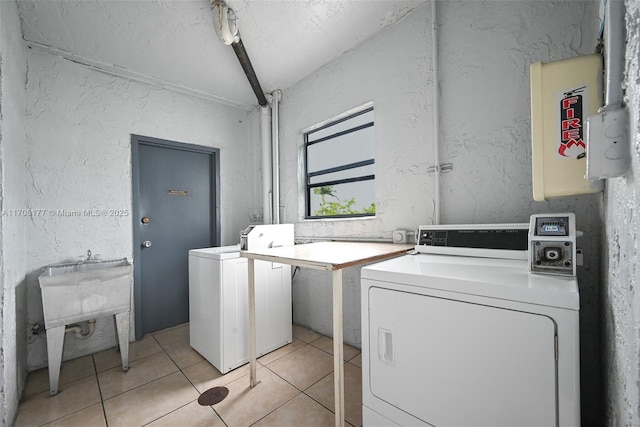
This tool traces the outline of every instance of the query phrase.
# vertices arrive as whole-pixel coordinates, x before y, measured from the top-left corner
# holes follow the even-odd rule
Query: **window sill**
[[[377,218],[376,216],[363,216],[362,217],[358,217],[336,218],[300,218],[299,221],[300,223],[313,222],[326,222],[349,221],[364,221],[373,220]]]

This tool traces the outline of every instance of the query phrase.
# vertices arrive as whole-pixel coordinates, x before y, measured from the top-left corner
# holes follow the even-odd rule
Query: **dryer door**
[[[548,316],[392,290],[373,287],[369,289],[369,347],[363,356],[369,357],[369,381],[371,393],[378,398],[434,426],[557,426],[555,324]]]

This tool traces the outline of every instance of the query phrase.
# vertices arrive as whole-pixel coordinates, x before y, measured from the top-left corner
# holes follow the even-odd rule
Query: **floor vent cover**
[[[203,406],[207,406],[214,405],[220,402],[226,398],[229,393],[228,388],[224,387],[214,387],[201,394],[198,399],[198,403]]]

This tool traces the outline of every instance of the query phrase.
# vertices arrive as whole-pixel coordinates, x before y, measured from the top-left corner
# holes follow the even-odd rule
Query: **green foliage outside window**
[[[313,213],[317,216],[325,216],[346,215],[359,214],[363,213],[368,214],[375,214],[375,203],[371,203],[371,205],[360,210],[354,208],[356,202],[355,197],[342,201],[336,196],[334,191],[333,186],[321,186],[313,189],[315,195],[319,195],[321,198],[320,208]],[[338,201],[331,201],[327,200],[327,197],[332,197]]]

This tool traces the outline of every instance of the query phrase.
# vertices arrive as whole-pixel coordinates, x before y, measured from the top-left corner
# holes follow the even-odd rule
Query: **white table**
[[[255,283],[254,260],[261,260],[315,269],[332,271],[333,293],[333,321],[335,420],[336,426],[344,426],[344,375],[343,352],[343,312],[342,289],[342,269],[382,260],[402,255],[413,249],[415,245],[403,244],[353,242],[318,242],[307,244],[239,252],[242,257],[248,258],[249,330],[250,387],[254,387],[256,383]]]

